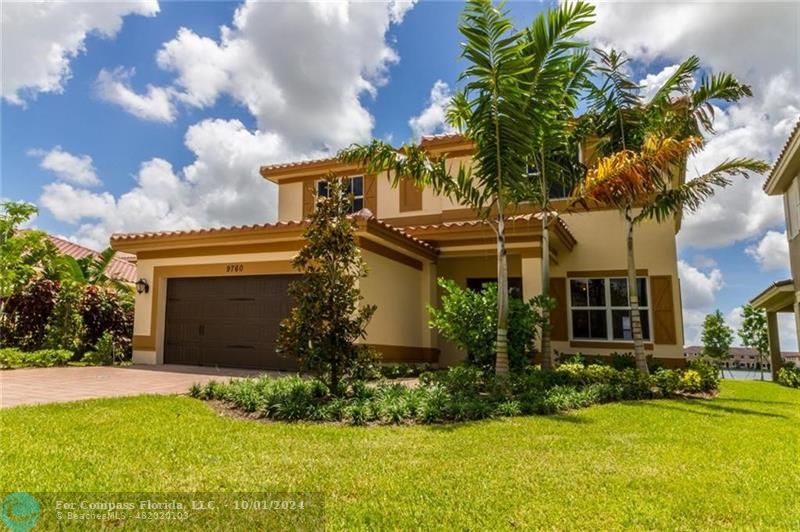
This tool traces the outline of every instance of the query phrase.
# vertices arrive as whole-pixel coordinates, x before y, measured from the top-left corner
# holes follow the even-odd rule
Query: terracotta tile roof
[[[130,283],[135,283],[137,278],[135,260],[135,256],[128,253],[117,252],[107,267],[106,271],[109,276]],[[91,256],[93,257],[100,254],[96,251],[91,249],[52,235],[48,235],[48,238],[55,247],[58,253],[62,255],[67,255],[76,259],[80,259]]]
[[[427,144],[442,142],[459,141],[467,141],[463,134],[459,133],[442,133],[440,134],[430,135],[426,135],[421,138],[420,146],[424,146]]]
[[[238,233],[252,231],[265,231],[270,232],[303,227],[308,224],[308,220],[296,220],[271,223],[231,226],[184,230],[113,234],[111,238],[111,243],[153,239],[165,237],[173,237],[196,236],[224,233]],[[363,220],[367,223],[375,224],[402,237],[431,252],[435,252],[436,248],[428,243],[413,236],[400,229],[378,219],[367,209],[363,209],[351,216]]]
[[[261,172],[265,172],[288,168],[301,167],[317,164],[323,164],[335,162],[338,159],[334,156],[329,157],[299,160],[287,162],[270,164],[271,165],[262,165],[260,168]]]
[[[477,227],[488,223],[479,219],[472,219],[470,220],[445,222],[404,227],[403,230],[412,233],[416,231],[434,230],[443,228],[462,227]],[[529,222],[533,220],[541,221],[543,213],[538,212],[534,213],[530,213],[515,215],[506,218],[506,223],[513,223],[517,221],[524,221]],[[554,213],[554,217],[552,219],[552,223],[556,223],[575,244],[577,241],[565,221]]]
[[[800,117],[798,120],[787,139],[773,165],[769,175],[765,181],[763,187],[766,191],[768,183],[773,180],[776,171],[783,159],[788,153],[788,149],[793,140],[800,134]]]

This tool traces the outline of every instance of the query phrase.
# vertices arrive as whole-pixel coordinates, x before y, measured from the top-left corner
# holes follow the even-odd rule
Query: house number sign
[[[244,265],[242,264],[227,264],[226,267],[226,273],[240,273],[244,271]]]

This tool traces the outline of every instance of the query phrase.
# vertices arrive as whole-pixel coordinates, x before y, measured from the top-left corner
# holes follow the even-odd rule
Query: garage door
[[[164,363],[261,369],[296,370],[295,359],[279,356],[275,351],[280,321],[289,315],[292,305],[287,286],[297,275],[265,275],[259,276],[192,278],[168,279],[166,311],[164,357]]]

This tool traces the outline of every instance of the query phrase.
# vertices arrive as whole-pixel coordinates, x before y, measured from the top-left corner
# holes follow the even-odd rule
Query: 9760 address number
[[[244,271],[244,265],[242,264],[227,264],[226,267],[226,273],[240,273]]]

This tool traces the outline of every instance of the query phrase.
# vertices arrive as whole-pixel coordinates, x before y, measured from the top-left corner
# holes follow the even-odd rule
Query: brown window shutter
[[[549,295],[556,300],[556,305],[550,315],[551,327],[551,340],[556,341],[568,341],[567,314],[567,291],[566,278],[562,277],[551,277],[550,282],[550,291]]]
[[[364,204],[365,208],[371,211],[374,216],[378,217],[377,206],[377,179],[375,175],[364,175]]]
[[[408,179],[404,179],[400,181],[399,188],[400,201],[399,206],[399,211],[404,212],[417,211],[422,209],[422,189],[418,188],[412,180]]]
[[[672,276],[651,276],[650,281],[654,335],[654,340],[656,344],[675,344],[677,337],[675,327],[675,308],[673,302]]]
[[[305,181],[301,184],[303,188],[302,197],[303,204],[302,211],[303,220],[310,217],[314,210],[315,200],[315,191],[314,189],[315,185],[314,181]]]

